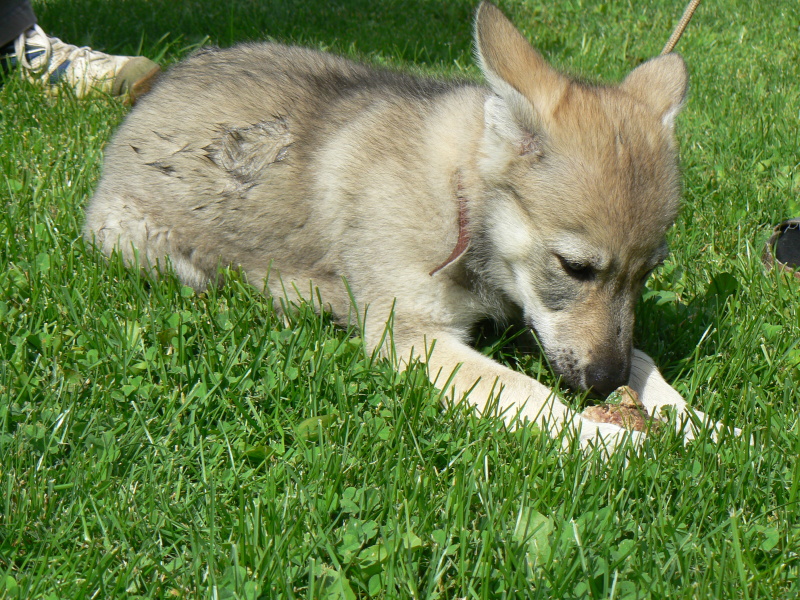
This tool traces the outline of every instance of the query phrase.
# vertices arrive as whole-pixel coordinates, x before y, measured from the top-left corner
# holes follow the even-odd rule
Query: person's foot
[[[14,41],[14,53],[8,57],[9,66],[18,68],[27,80],[44,85],[48,93],[56,94],[64,86],[72,88],[77,97],[84,97],[93,92],[99,92],[119,96],[127,93],[134,99],[148,91],[160,72],[159,66],[148,58],[110,55],[84,47],[78,47],[64,43],[58,38],[48,37],[37,24]]]

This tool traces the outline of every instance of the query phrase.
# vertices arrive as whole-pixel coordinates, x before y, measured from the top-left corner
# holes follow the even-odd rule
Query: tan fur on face
[[[671,225],[677,213],[680,190],[680,176],[673,134],[648,107],[615,88],[590,87],[579,83],[571,83],[562,97],[556,111],[544,126],[546,155],[559,157],[553,167],[556,173],[549,172],[536,179],[537,191],[530,190],[531,194],[546,193],[563,198],[564,208],[571,217],[582,222],[587,227],[611,228],[621,234],[612,243],[662,236]]]

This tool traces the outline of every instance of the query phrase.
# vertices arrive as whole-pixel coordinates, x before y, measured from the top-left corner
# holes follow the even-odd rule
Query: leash
[[[690,0],[680,20],[662,51],[661,55],[667,54],[673,51],[692,17],[701,0]]]

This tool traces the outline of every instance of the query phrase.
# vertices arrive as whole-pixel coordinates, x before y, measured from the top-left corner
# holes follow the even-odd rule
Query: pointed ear
[[[665,126],[669,128],[673,127],[675,118],[682,108],[686,96],[688,85],[688,74],[684,61],[679,55],[671,53],[648,60],[632,71],[620,85],[621,89],[648,106],[660,117]]]
[[[478,9],[475,22],[475,40],[477,57],[484,75],[493,91],[505,101],[515,117],[521,120],[526,127],[535,127],[542,124],[539,120],[547,121],[555,109],[569,81],[551,67],[545,60],[528,42],[510,21],[491,3],[483,1]]]

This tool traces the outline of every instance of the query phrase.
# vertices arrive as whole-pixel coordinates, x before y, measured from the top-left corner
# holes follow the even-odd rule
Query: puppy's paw
[[[685,444],[686,443],[709,434],[714,443],[718,443],[723,435],[732,435],[737,437],[742,435],[742,429],[725,425],[719,422],[714,421],[704,413],[687,407],[680,416],[676,419],[676,426],[683,431]]]
[[[626,429],[613,424],[596,422],[577,416],[574,422],[580,446],[584,451],[590,451],[596,448],[604,457],[608,457],[619,449],[638,449],[642,444],[646,436],[641,432]]]

